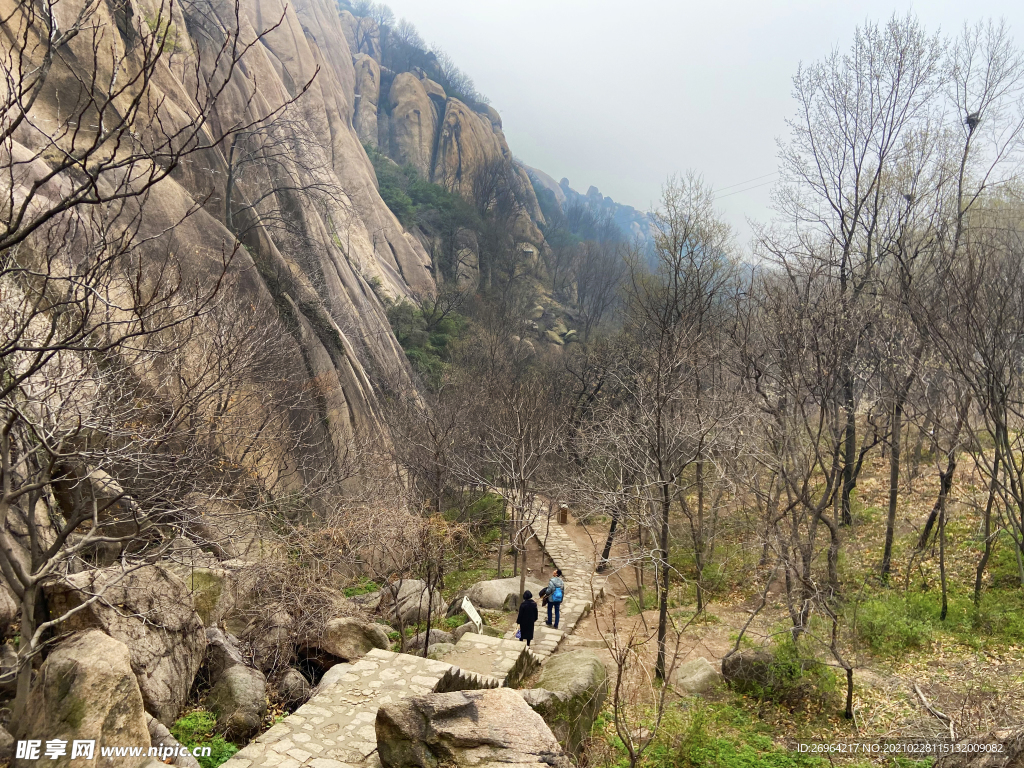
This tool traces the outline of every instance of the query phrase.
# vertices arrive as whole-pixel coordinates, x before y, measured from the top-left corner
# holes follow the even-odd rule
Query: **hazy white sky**
[[[784,119],[792,113],[791,77],[800,62],[819,59],[836,46],[848,47],[855,27],[866,19],[885,20],[895,12],[914,11],[929,29],[955,33],[968,20],[1006,18],[1019,44],[1024,44],[1024,4],[1018,0],[936,0],[926,3],[867,0],[851,4],[827,0],[688,2],[653,0],[386,0],[397,16],[412,20],[426,42],[445,49],[499,110],[510,147],[519,158],[558,179],[564,176],[581,192],[594,185],[611,198],[646,210],[654,207],[667,175],[693,168],[720,191],[719,205],[743,241],[750,234],[744,218],[768,219],[771,175],[776,169],[776,139],[785,132]]]

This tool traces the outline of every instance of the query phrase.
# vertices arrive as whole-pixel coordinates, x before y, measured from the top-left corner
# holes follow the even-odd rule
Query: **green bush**
[[[216,768],[225,762],[239,750],[238,746],[224,739],[222,735],[215,733],[216,716],[207,710],[197,709],[187,714],[175,722],[170,729],[171,734],[183,745],[191,749],[198,747],[210,747],[211,755],[196,757],[202,768]]]
[[[924,649],[931,645],[933,631],[929,609],[915,596],[886,595],[867,600],[857,608],[857,630],[860,637],[875,652],[895,655],[904,651]],[[929,600],[935,603],[935,598],[930,596]]]

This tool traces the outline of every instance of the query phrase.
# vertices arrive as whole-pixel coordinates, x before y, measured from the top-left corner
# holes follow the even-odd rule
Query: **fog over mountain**
[[[558,179],[566,177],[583,193],[591,184],[618,201],[646,211],[656,204],[667,173],[696,169],[720,192],[720,206],[744,243],[749,235],[745,218],[768,219],[777,141],[786,132],[785,119],[792,115],[791,78],[799,66],[847,44],[850,30],[863,21],[913,11],[930,30],[957,31],[968,19],[1005,18],[1019,40],[1024,33],[1024,5],[1008,0],[984,0],[969,4],[942,0],[925,3],[870,1],[851,5],[819,0],[786,2],[678,3],[665,0],[644,0],[629,4],[589,1],[492,3],[473,0],[398,0],[390,3],[395,15],[413,21],[424,39],[450,53],[503,115],[505,133],[518,158]]]

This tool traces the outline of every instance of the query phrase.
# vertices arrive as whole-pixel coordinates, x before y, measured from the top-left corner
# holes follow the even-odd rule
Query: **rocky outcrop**
[[[221,678],[226,670],[234,666],[245,666],[245,660],[237,639],[232,635],[216,627],[206,628],[207,646],[203,666],[204,678],[207,683],[214,684]]]
[[[242,666],[233,666],[226,670],[207,696],[206,706],[217,715],[217,730],[224,733],[226,738],[233,740],[247,739],[260,730],[267,709],[266,690],[266,678],[257,670]]]
[[[143,699],[128,649],[125,644],[97,630],[90,630],[72,636],[60,644],[44,662],[30,694],[26,714],[20,723],[16,724],[14,736],[20,739],[59,739],[69,743],[75,740],[95,740],[97,745],[149,747],[150,739]],[[101,757],[97,748],[94,764],[106,768],[133,768],[142,764],[144,759]],[[55,760],[45,760],[46,765],[65,766],[81,763],[79,759],[72,761],[69,754]],[[14,768],[31,768],[43,762],[34,760],[14,760]]]
[[[375,726],[379,757],[383,768],[436,768],[439,764],[453,767],[512,764],[523,767],[570,768],[570,762],[540,716],[533,712],[517,692],[507,688],[416,696],[382,706],[377,714]]]
[[[425,643],[428,647],[438,643],[453,644],[454,639],[452,634],[438,629],[431,629],[429,633],[429,640],[426,632],[420,632],[406,642],[406,651],[422,650]]]
[[[235,606],[234,582],[230,573],[224,569],[216,568],[193,567],[183,570],[179,573],[192,597],[195,610],[205,627],[217,627]]]
[[[440,592],[435,589],[432,598],[428,598],[427,584],[421,580],[406,579],[402,581],[395,594],[391,588],[382,590],[380,607],[386,614],[400,619],[403,624],[415,623],[426,620],[429,612],[439,616],[443,615],[446,605]]]
[[[496,579],[478,582],[468,590],[467,595],[475,607],[491,610],[511,610],[508,606],[510,602],[517,606],[521,598],[519,590],[520,582],[518,577],[512,578]],[[525,588],[531,591],[536,599],[542,587],[540,583],[527,579]]]
[[[270,611],[269,616],[253,618],[241,637],[252,647],[254,662],[258,668],[268,673],[272,671],[290,665],[294,655],[293,635],[295,624],[294,618],[284,609]]]
[[[552,655],[543,666],[536,688],[522,691],[523,698],[544,720],[565,749],[573,753],[577,752],[588,735],[608,693],[608,677],[603,662],[593,653],[584,649]]]
[[[378,24],[370,17],[356,17],[346,10],[342,10],[340,16],[341,24],[344,31],[345,40],[352,54],[362,53],[370,56],[379,62],[381,57],[380,30]]]
[[[289,668],[275,681],[275,687],[280,698],[287,706],[296,706],[306,701],[310,697],[311,689],[309,682],[302,673],[295,669]]]
[[[354,661],[361,658],[374,648],[387,649],[391,646],[387,633],[381,625],[350,617],[331,619],[325,626],[321,635],[314,640],[308,641],[307,645],[318,648],[346,661]]]
[[[146,566],[132,571],[114,567],[71,576],[48,594],[52,613],[63,613],[85,602],[89,595],[102,592],[103,598],[74,613],[66,623],[68,629],[98,628],[127,646],[147,710],[166,725],[172,724],[184,705],[196,674],[202,662],[206,645],[205,629],[195,610],[190,592],[184,583],[167,569],[160,566]]]
[[[410,164],[417,169],[424,179],[430,179],[434,165],[435,137],[439,120],[437,111],[421,80],[411,73],[407,72],[396,75],[390,89],[389,98],[391,109],[390,119],[391,139],[391,157],[400,164]]]
[[[356,103],[353,123],[359,140],[374,147],[378,146],[378,126],[377,115],[379,104],[381,71],[379,63],[368,54],[358,53],[353,58],[356,82],[355,87]]]
[[[700,657],[680,665],[675,674],[675,685],[688,693],[695,694],[704,693],[714,689],[722,684],[723,676],[713,665],[704,658]]]

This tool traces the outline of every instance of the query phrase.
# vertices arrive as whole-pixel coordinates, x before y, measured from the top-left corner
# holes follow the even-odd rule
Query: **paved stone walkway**
[[[565,636],[572,634],[578,621],[590,611],[594,600],[603,598],[607,579],[593,571],[593,558],[584,554],[575,543],[562,525],[558,523],[553,515],[549,521],[546,509],[532,527],[534,535],[556,567],[562,570],[565,587],[558,630],[545,626],[546,608],[540,607],[541,617],[536,627],[535,638],[531,645],[531,651],[543,661],[557,650]],[[514,638],[514,630],[506,634],[506,638]]]
[[[381,768],[376,753],[375,719],[379,706],[417,694],[516,686],[553,653],[591,607],[594,600],[603,597],[606,579],[592,572],[592,559],[584,555],[561,525],[544,515],[535,527],[535,535],[557,567],[563,571],[566,586],[559,630],[537,624],[534,642],[529,649],[510,632],[504,639],[466,633],[442,661],[375,649],[358,662],[331,667],[308,702],[267,731],[222,765],[226,768]]]
[[[379,765],[376,755],[375,718],[381,705],[417,694],[500,687],[500,681],[467,672],[448,663],[375,649],[355,663],[337,665],[329,670],[311,700],[253,741],[224,764],[225,768],[372,768]]]

